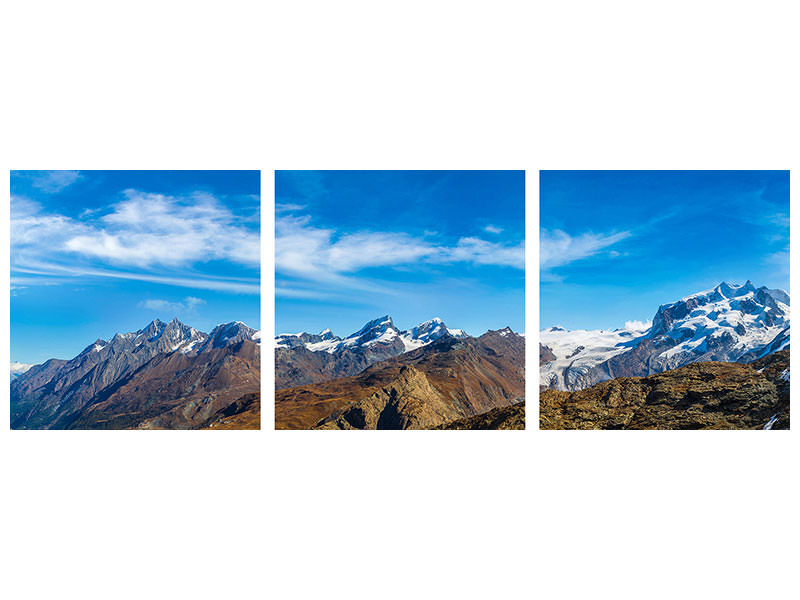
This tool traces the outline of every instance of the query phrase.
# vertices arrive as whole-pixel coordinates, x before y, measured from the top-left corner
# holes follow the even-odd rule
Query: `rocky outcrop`
[[[403,365],[387,385],[380,387],[363,399],[352,402],[323,420],[313,428],[318,429],[429,429],[440,423],[459,418],[461,414],[456,406],[442,395],[432,386],[423,372],[410,365]]]
[[[248,430],[256,430],[260,429],[260,393],[251,393],[243,396],[220,410],[199,429]]]
[[[789,429],[789,350],[782,350],[750,364],[715,362],[701,362],[642,378],[617,378],[574,392],[547,390],[540,394],[540,429],[765,429]]]
[[[556,357],[551,348],[540,343],[539,346],[539,366],[543,365],[556,359]]]
[[[525,430],[525,401],[510,406],[493,409],[483,414],[456,420],[437,427],[436,429],[457,430]]]

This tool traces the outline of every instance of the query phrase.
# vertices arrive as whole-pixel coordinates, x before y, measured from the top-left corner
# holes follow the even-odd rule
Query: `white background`
[[[797,163],[797,16],[793,2],[686,1],[660,2],[344,2],[5,2],[0,17],[2,56],[2,173],[10,169],[263,169],[263,329],[268,340],[272,333],[272,168],[527,169],[527,330],[532,342],[538,329],[537,168],[650,168],[789,169]],[[270,431],[271,355],[264,352],[264,432],[9,432],[5,390],[0,425],[2,548],[0,583],[6,598],[529,598],[798,598],[798,432],[425,432],[342,434]],[[536,426],[535,343],[529,351],[529,425]],[[8,312],[4,313],[0,362],[8,364]],[[0,261],[8,265],[8,224],[3,219]],[[8,390],[7,370],[1,369],[0,389]]]

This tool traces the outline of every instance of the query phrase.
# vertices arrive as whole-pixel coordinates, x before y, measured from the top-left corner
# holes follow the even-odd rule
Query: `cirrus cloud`
[[[343,273],[351,273],[371,267],[406,265],[415,263],[444,264],[460,262],[482,265],[505,266],[524,270],[524,247],[522,243],[510,246],[473,237],[463,237],[453,246],[441,245],[428,240],[400,232],[365,231],[341,234],[334,229],[314,227],[309,216],[289,216],[276,219],[276,269],[280,272],[296,276],[324,279],[329,279]]]
[[[596,255],[607,248],[633,235],[632,231],[623,231],[614,233],[598,234],[589,232],[576,236],[572,236],[561,230],[549,230],[543,229],[540,233],[540,266],[542,270],[547,270],[561,266]],[[619,256],[618,252],[612,256]]]

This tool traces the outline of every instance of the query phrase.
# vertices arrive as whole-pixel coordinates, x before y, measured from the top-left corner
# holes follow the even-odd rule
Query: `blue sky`
[[[16,171],[11,174],[11,360],[37,364],[49,358],[71,358],[97,338],[109,339],[114,333],[138,330],[156,318],[167,321],[175,317],[206,333],[218,323],[239,320],[260,329],[260,174],[255,171]]]
[[[789,290],[789,171],[542,171],[540,175],[540,328],[559,325],[569,329],[614,329],[631,320],[646,321],[653,318],[658,306],[715,286],[723,280],[741,285],[749,278],[756,285]]]
[[[506,326],[524,332],[524,171],[277,171],[276,180],[276,332],[318,332],[327,327],[341,337],[356,331],[368,320],[389,313],[399,328],[406,329],[433,317],[441,317],[449,327],[464,329],[473,336]]]

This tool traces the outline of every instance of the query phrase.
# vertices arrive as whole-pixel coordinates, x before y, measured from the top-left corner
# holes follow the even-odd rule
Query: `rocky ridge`
[[[545,390],[540,395],[540,429],[789,429],[789,350],[782,350],[750,363],[698,362],[643,378],[619,378],[597,384],[588,388],[572,392]]]
[[[368,322],[359,330],[344,338],[336,337],[328,328],[319,334],[300,333],[296,334],[282,334],[276,337],[275,366],[276,390],[312,383],[317,383],[358,374],[371,365],[415,350],[446,337],[460,339],[468,337],[461,329],[449,329],[440,318],[434,318],[408,330],[402,331],[397,328],[390,316],[386,315]]]

